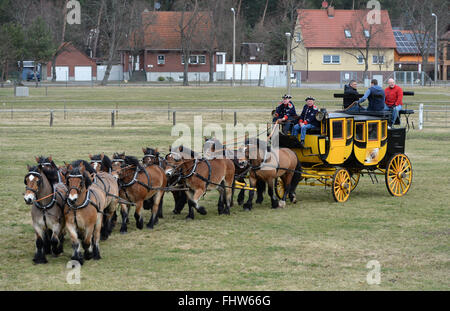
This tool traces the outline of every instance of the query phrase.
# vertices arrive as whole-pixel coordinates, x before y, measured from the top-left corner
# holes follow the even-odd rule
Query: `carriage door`
[[[327,159],[327,162],[331,164],[340,164],[345,161],[344,156],[345,156],[346,136],[344,123],[346,118],[341,118],[339,119],[330,119],[330,148]]]
[[[367,121],[367,142],[365,162],[366,165],[376,164],[379,162],[380,150],[381,128],[379,119],[375,121]]]

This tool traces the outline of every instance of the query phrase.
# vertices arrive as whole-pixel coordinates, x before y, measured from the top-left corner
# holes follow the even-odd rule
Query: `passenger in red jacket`
[[[392,118],[390,123],[391,127],[395,122],[398,116],[399,116],[399,111],[403,109],[402,108],[403,102],[402,103],[403,95],[403,91],[400,87],[396,85],[394,79],[392,79],[392,78],[388,80],[388,85],[389,85],[385,90],[385,110],[389,110],[392,111]]]

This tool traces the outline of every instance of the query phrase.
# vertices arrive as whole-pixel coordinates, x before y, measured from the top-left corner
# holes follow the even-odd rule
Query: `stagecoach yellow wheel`
[[[411,185],[412,179],[412,167],[411,163],[409,159],[406,155],[402,154],[395,154],[390,160],[387,165],[385,175],[385,179],[386,185],[388,190],[391,195],[399,197],[405,195],[408,191]]]
[[[353,191],[357,186],[359,182],[360,178],[360,173],[358,172],[353,172],[351,176],[351,191]]]
[[[282,179],[280,178],[276,178],[275,183],[275,192],[278,198],[278,199],[282,199],[284,195],[285,189],[284,183]]]
[[[342,203],[347,201],[349,197],[351,190],[351,184],[352,186],[351,178],[349,173],[346,169],[342,168],[336,171],[333,178],[332,187],[332,191],[333,197],[336,202]]]

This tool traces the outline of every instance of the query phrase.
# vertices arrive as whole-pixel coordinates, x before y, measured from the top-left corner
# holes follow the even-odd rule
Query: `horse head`
[[[90,166],[90,164],[82,160],[79,160],[67,165],[67,169],[66,182],[68,190],[68,195],[67,199],[70,204],[74,204],[81,195],[87,191],[87,189],[92,183],[91,179],[89,175],[93,169],[92,167],[87,168],[86,164]]]
[[[27,165],[28,172],[25,176],[24,181],[26,191],[24,195],[24,199],[26,204],[28,205],[32,204],[35,199],[36,201],[37,195],[37,194],[40,190],[43,182],[43,174],[39,166],[31,166]]]
[[[144,158],[143,156],[142,161],[144,165],[150,165],[152,164],[159,165],[159,153],[158,148],[155,149],[147,147],[148,148],[142,148],[143,154],[144,152]]]
[[[121,153],[117,153],[117,152],[113,154],[113,157],[111,161],[111,173],[117,180],[119,177],[119,172],[120,172],[125,161],[125,152]]]

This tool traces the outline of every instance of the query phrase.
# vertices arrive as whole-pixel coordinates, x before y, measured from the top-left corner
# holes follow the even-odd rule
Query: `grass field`
[[[232,208],[230,216],[217,215],[217,192],[207,193],[203,204],[209,213],[205,216],[197,214],[194,221],[185,221],[186,209],[179,215],[172,215],[173,201],[170,194],[164,198],[164,216],[154,230],[138,230],[131,218],[128,235],[118,234],[120,220],[111,237],[100,245],[103,260],[89,261],[81,267],[81,285],[69,285],[66,281],[66,263],[70,260],[71,246],[67,238],[64,254],[57,258],[47,257],[49,264],[33,266],[34,238],[29,206],[23,203],[23,178],[26,172],[26,164],[32,164],[37,155],[52,155],[57,164],[86,157],[90,153],[123,151],[141,157],[143,146],[160,146],[164,152],[176,137],[169,136],[172,124],[167,118],[167,113],[121,113],[114,129],[110,128],[110,116],[106,113],[93,114],[73,113],[65,121],[61,113],[56,113],[53,127],[48,127],[48,114],[15,113],[12,120],[9,113],[0,113],[0,290],[389,290],[450,290],[450,284],[450,176],[450,128],[411,130],[407,133],[406,152],[412,163],[414,174],[412,187],[403,198],[391,198],[381,177],[378,184],[373,184],[368,176],[363,177],[347,203],[341,204],[334,203],[331,192],[320,187],[299,186],[297,190],[298,203],[279,210],[270,209],[267,196],[264,203],[247,213],[237,206]],[[182,108],[222,107],[221,100],[237,100],[226,104],[226,108],[270,108],[285,90],[262,88],[139,88],[98,87],[94,88],[50,88],[46,97],[44,89],[30,89],[30,99],[49,102],[15,102],[14,108],[61,108],[65,98],[67,107],[111,108],[112,104],[99,101],[112,100],[119,102],[121,108],[164,107],[172,100],[187,100],[170,106]],[[333,90],[293,89],[294,100],[299,110],[306,95],[316,96],[319,106],[337,107],[337,101],[321,104],[319,100],[331,100]],[[417,89],[414,101],[449,101],[450,89]],[[370,270],[365,265],[373,259],[381,264],[381,284],[368,286],[366,277]],[[220,121],[220,113],[204,112],[203,125],[213,121],[222,124],[233,121],[233,115],[229,113]],[[269,118],[266,114],[246,112],[239,115],[239,122],[266,122]],[[10,89],[0,89],[0,102],[6,102],[3,108],[8,109],[8,100],[15,100]],[[192,125],[194,113],[183,112],[177,116],[177,121]],[[138,100],[158,100],[144,105]],[[148,222],[150,212],[144,211],[144,219]],[[199,100],[216,100],[210,104]]]

